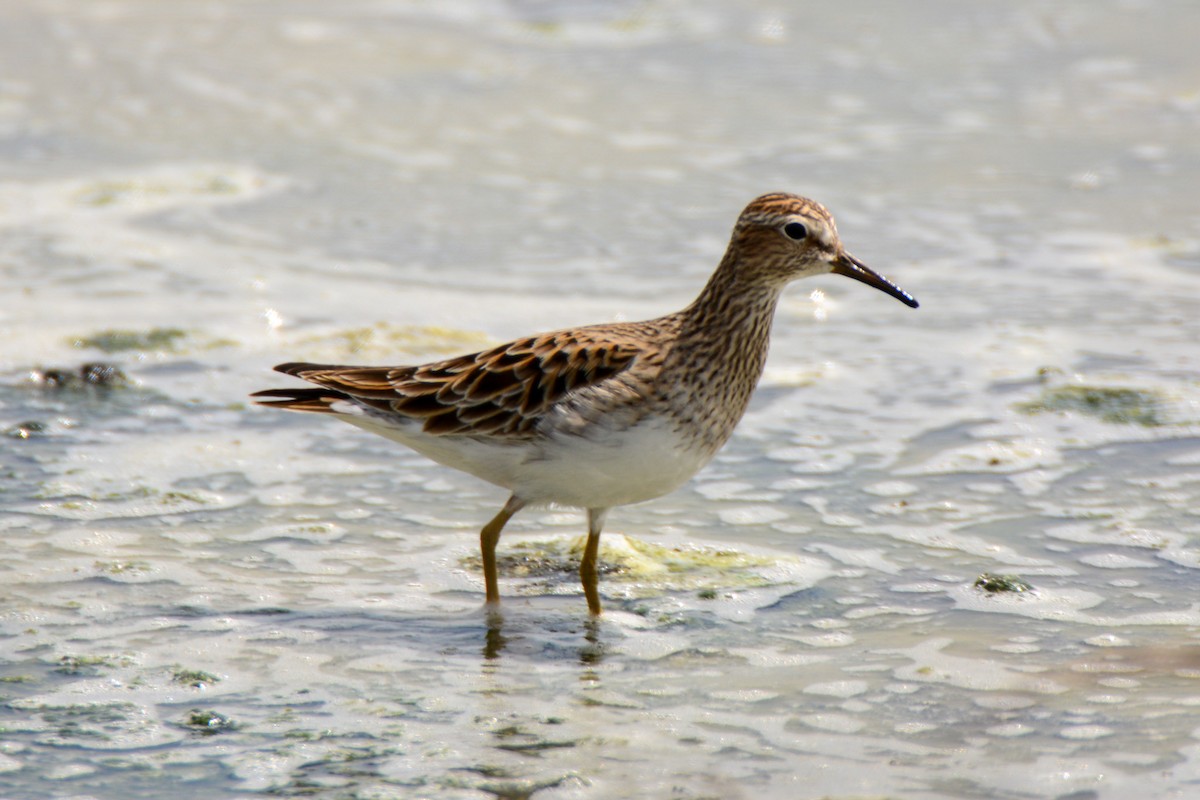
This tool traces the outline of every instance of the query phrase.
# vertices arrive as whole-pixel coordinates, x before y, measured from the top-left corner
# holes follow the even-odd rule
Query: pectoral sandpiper
[[[795,279],[832,272],[859,280],[916,309],[918,301],[844,250],[831,215],[821,204],[792,194],[774,193],[755,198],[739,216],[723,259],[697,299],[681,311],[643,322],[599,324],[534,335],[478,353],[418,366],[379,367],[284,363],[274,369],[316,384],[318,388],[273,389],[254,394],[263,405],[328,414],[398,442],[439,463],[470,473],[512,493],[503,507],[480,534],[487,604],[499,603],[495,547],[509,518],[528,505],[554,504],[588,510],[588,534],[579,575],[591,614],[601,614],[596,567],[601,530],[609,508],[652,499],[678,488],[707,463],[732,434],[764,369],[773,315],[784,287]]]

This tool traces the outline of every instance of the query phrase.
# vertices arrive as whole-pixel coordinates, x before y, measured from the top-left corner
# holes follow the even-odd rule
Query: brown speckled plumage
[[[643,322],[591,325],[532,336],[474,354],[418,366],[372,367],[286,363],[275,368],[320,387],[268,390],[255,394],[261,404],[296,410],[332,413],[369,430],[394,438],[439,461],[473,473],[513,492],[508,504],[481,532],[487,601],[499,602],[494,552],[503,524],[531,501],[577,505],[589,510],[589,536],[580,572],[591,613],[601,613],[595,570],[600,529],[608,507],[646,499],[669,491],[699,469],[726,442],[746,408],[765,364],[774,310],[785,286],[798,278],[832,271],[860,280],[916,308],[915,300],[844,251],[830,213],[818,203],[792,194],[774,193],[758,197],[741,213],[722,261],[696,300],[684,310]]]

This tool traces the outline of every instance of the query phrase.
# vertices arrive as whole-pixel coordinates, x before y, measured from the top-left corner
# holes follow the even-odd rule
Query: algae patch
[[[151,570],[151,566],[148,562],[135,560],[131,561],[110,561],[96,560],[93,565],[97,572],[113,576],[126,575],[137,575],[146,573]]]
[[[305,338],[303,345],[320,353],[327,353],[332,357],[343,357],[347,355],[394,358],[397,353],[410,354],[415,358],[426,358],[439,355],[454,355],[473,350],[482,350],[496,343],[481,333],[437,326],[410,325],[400,326],[380,322],[370,326],[340,330],[327,335]]]
[[[110,669],[129,666],[133,660],[127,656],[113,655],[63,655],[58,662],[55,671],[68,675],[98,675],[102,669]]]
[[[134,177],[101,179],[82,184],[76,191],[73,198],[78,205],[93,208],[118,207],[144,210],[192,198],[224,199],[237,197],[259,188],[263,182],[261,177],[244,171],[212,169],[165,171]]]
[[[214,711],[207,710],[193,709],[188,714],[184,721],[183,726],[197,735],[204,736],[209,736],[235,729],[236,725],[232,720]]]
[[[759,588],[776,585],[782,581],[770,575],[781,563],[781,559],[729,550],[698,547],[672,547],[657,545],[627,536],[611,535],[603,538],[600,550],[598,570],[604,581],[622,585],[622,590],[627,596],[645,598],[675,591],[701,591],[707,599],[718,599],[720,590]],[[572,540],[561,538],[522,541],[500,550],[497,560],[499,571],[503,577],[528,579],[527,594],[547,594],[557,591],[560,586],[577,587],[579,565],[587,537],[577,537]],[[474,573],[480,569],[479,555],[471,555],[459,562]]]
[[[146,331],[141,331],[126,329],[108,329],[86,336],[75,337],[71,343],[78,348],[97,349],[107,353],[134,351],[174,351],[179,342],[188,335],[185,331],[175,328],[153,328]]]
[[[219,677],[205,671],[180,668],[174,671],[172,675],[172,681],[177,683],[195,688],[203,688],[210,684],[216,683],[220,681]]]
[[[1163,400],[1156,392],[1127,388],[1080,385],[1047,387],[1039,399],[1017,405],[1017,409],[1027,414],[1051,412],[1074,412],[1098,418],[1106,422],[1117,424],[1133,424],[1150,427],[1167,424],[1162,415]]]
[[[991,594],[1006,593],[1023,593],[1032,591],[1033,586],[1016,575],[995,575],[985,572],[978,577],[972,586],[976,588]]]
[[[239,497],[214,493],[202,489],[178,490],[161,490],[146,486],[136,486],[118,491],[105,491],[100,488],[90,491],[70,483],[46,482],[31,496],[38,502],[21,506],[26,513],[56,516],[69,519],[89,520],[156,516],[162,514],[187,514],[197,511],[229,507],[241,501]]]

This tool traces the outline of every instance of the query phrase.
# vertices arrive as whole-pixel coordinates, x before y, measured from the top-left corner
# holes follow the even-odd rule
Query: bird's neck
[[[702,351],[717,350],[728,356],[754,363],[758,370],[755,374],[756,382],[766,355],[773,318],[784,285],[746,277],[746,271],[739,268],[739,251],[731,245],[721,263],[697,298],[682,313],[684,318],[679,343]]]
[[[711,426],[716,447],[723,443],[742,415],[761,376],[766,360],[773,316],[784,286],[747,279],[739,267],[737,250],[731,246],[718,268],[695,301],[680,313],[680,332],[664,364],[664,372],[672,373],[672,380],[689,398],[689,405],[704,410],[705,421]]]

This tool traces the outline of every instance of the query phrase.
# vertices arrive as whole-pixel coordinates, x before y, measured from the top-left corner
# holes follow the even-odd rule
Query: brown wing
[[[331,390],[333,395],[351,398],[364,405],[424,421],[424,431],[434,434],[479,434],[520,437],[530,432],[541,414],[572,391],[604,381],[627,369],[642,350],[635,339],[623,341],[582,329],[530,337],[475,354],[415,367],[360,367],[289,363],[274,368]],[[298,390],[291,396],[284,390],[272,390],[255,395],[265,397],[295,397],[297,402],[273,401],[277,405],[302,410],[328,410],[328,403],[314,402],[311,396],[300,403],[302,391],[329,399],[330,391]]]

